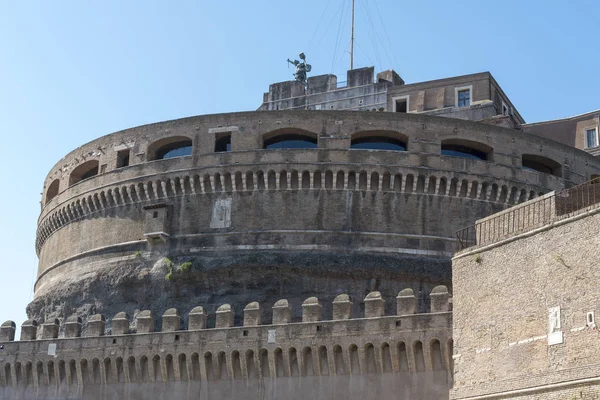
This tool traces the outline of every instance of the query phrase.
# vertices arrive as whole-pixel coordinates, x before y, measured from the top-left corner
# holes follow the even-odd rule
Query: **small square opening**
[[[243,332],[243,336],[248,336],[248,330],[244,330]]]
[[[112,343],[115,344],[117,343],[117,339],[112,339]]]
[[[317,332],[321,331],[322,327],[321,325],[317,325],[316,328],[316,330]]]
[[[396,324],[396,327],[400,327],[401,325],[401,320],[397,320],[395,324]]]
[[[179,341],[180,337],[179,335],[175,335],[175,341]]]
[[[153,217],[154,219],[158,218],[158,212],[156,211],[153,212]]]
[[[127,149],[126,150],[122,150],[117,152],[117,163],[116,168],[121,168],[129,166],[130,158],[130,151],[131,150]]]
[[[230,152],[231,150],[231,134],[227,133],[228,134],[221,135],[216,137],[215,146],[215,152]]]
[[[406,99],[402,99],[400,100],[396,100],[395,104],[395,108],[396,112],[405,113],[407,113],[407,101]]]

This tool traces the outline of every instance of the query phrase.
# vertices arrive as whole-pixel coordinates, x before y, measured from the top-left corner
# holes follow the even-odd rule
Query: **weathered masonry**
[[[455,249],[454,231],[507,207],[584,181],[600,171],[600,162],[587,153],[516,130],[471,122],[416,114],[313,111],[272,111],[202,116],[154,124],[117,132],[84,145],[66,156],[49,172],[44,191],[36,247],[40,259],[34,300],[28,308],[29,316],[39,320],[125,311],[134,315],[142,304],[156,314],[171,306],[188,313],[190,304],[204,304],[211,313],[222,303],[274,302],[283,292],[297,311],[306,292],[322,297],[327,313],[334,297],[342,291],[357,299],[376,289],[389,298],[397,287],[411,287],[417,294],[420,310],[427,309],[430,291],[437,285],[450,286],[450,259]],[[352,312],[359,316],[364,305],[357,301]]]
[[[332,320],[322,321],[323,307],[316,297],[307,298],[302,305],[302,322],[292,323],[292,311],[287,300],[277,300],[272,311],[272,324],[263,325],[261,304],[252,302],[243,309],[243,326],[234,326],[232,305],[224,304],[217,309],[214,325],[207,329],[207,313],[203,307],[195,307],[189,312],[185,331],[179,311],[171,308],[162,314],[161,331],[154,332],[155,322],[150,310],[138,312],[132,322],[125,312],[114,315],[111,331],[105,336],[105,318],[99,314],[86,319],[86,335],[82,336],[82,318],[75,316],[66,319],[60,326],[58,320],[49,320],[39,326],[33,319],[22,324],[20,341],[13,343],[15,324],[9,320],[0,327],[0,392],[3,398],[81,396],[85,398],[140,398],[156,389],[156,395],[206,398],[227,393],[253,399],[255,388],[262,387],[263,399],[296,398],[296,390],[316,398],[341,398],[358,399],[401,394],[409,398],[446,398],[451,383],[452,353],[450,299],[447,287],[437,287],[432,291],[431,313],[417,314],[417,299],[411,289],[402,290],[395,299],[396,315],[384,316],[384,300],[379,292],[371,292],[364,299],[364,318],[351,319],[352,302],[347,294],[338,295],[333,303]]]

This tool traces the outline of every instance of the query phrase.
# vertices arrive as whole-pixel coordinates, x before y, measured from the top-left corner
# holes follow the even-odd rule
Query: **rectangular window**
[[[509,114],[509,110],[508,106],[504,103],[502,103],[502,113],[504,116],[508,116]]]
[[[129,148],[125,150],[122,150],[117,152],[117,168],[120,168],[129,166],[130,152]]]
[[[397,112],[406,113],[407,111],[407,101],[406,99],[402,99],[400,100],[396,100],[395,105],[395,111]]]
[[[589,148],[598,146],[598,141],[597,130],[596,128],[592,128],[590,129],[586,129],[586,133],[587,147]]]
[[[458,107],[465,107],[470,106],[470,89],[466,89],[464,90],[459,90],[458,93]]]

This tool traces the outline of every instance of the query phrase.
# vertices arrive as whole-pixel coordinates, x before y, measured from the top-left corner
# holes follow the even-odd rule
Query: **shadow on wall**
[[[149,398],[158,399],[195,399],[204,400],[208,399],[267,400],[302,400],[306,399],[319,400],[341,399],[360,400],[402,399],[421,400],[439,400],[448,399],[451,382],[446,371],[427,371],[417,375],[401,374],[369,374],[361,375],[264,379],[253,381],[238,380],[228,381],[150,383],[138,384],[115,384],[106,386],[66,387],[59,389],[55,387],[31,388],[18,390],[8,389],[0,390],[0,398],[7,399],[113,399],[140,400]],[[441,382],[436,385],[431,382]]]

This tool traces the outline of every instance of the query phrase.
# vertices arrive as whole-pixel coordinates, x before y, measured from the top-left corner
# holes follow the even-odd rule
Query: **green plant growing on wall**
[[[164,261],[165,265],[169,268],[172,268],[173,264],[173,262],[170,258],[166,257],[165,257],[163,261]]]
[[[180,263],[179,269],[182,273],[186,273],[191,269],[192,265],[192,263],[190,262],[185,262],[181,264]]]
[[[134,252],[133,256],[136,258],[140,258],[142,254],[141,253],[140,251],[135,251],[137,252]]]
[[[476,254],[475,256],[474,254],[474,260],[477,264],[481,264],[483,260],[481,255],[480,254]]]
[[[168,281],[170,281],[173,273],[173,268],[171,267],[169,267],[169,271],[168,272],[165,276],[165,280]]]

